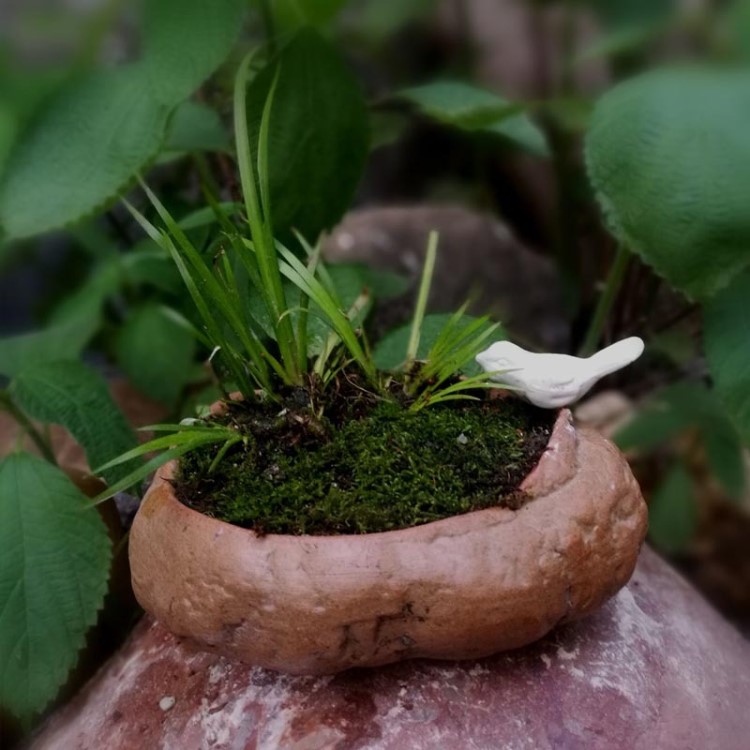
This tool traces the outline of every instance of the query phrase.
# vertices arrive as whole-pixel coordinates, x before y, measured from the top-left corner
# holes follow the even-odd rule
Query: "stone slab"
[[[282,750],[470,750],[573,749],[598,750],[746,750],[750,732],[750,647],[684,580],[651,551],[645,548],[630,584],[590,619],[562,627],[531,647],[474,662],[450,663],[418,661],[325,677],[294,677],[281,675],[195,650],[145,618],[127,643],[73,702],[50,718],[32,744],[33,750],[149,749]]]

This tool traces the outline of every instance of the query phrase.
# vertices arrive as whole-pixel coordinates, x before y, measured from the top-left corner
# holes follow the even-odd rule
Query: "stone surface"
[[[633,577],[628,586],[591,618],[563,626],[533,646],[484,660],[459,664],[418,661],[325,677],[288,677],[194,650],[149,619],[142,621],[124,648],[72,703],[49,720],[31,744],[32,750],[141,750],[146,747],[167,750],[423,750],[522,750],[745,750],[750,732],[750,655],[747,643],[702,600],[699,595],[650,550],[644,549]]]
[[[537,641],[557,624],[590,614],[628,582],[646,532],[647,510],[629,467],[617,448],[596,433],[575,428],[569,410],[560,411],[544,454],[519,487],[532,500],[518,509],[493,507],[410,528],[364,535],[298,536],[255,533],[197,513],[176,500],[169,478],[175,464],[166,466],[153,483],[135,519],[130,536],[130,560],[134,593],[142,606],[175,633],[190,637],[218,653],[244,659],[249,663],[296,674],[329,674],[353,667],[376,666],[415,657],[454,659],[477,658]]]
[[[378,311],[378,329],[382,332],[411,319],[415,291],[422,268],[428,234],[433,228],[439,232],[440,242],[428,309],[433,312],[454,312],[472,295],[471,312],[492,315],[522,337],[551,350],[563,350],[567,347],[569,333],[563,308],[561,284],[552,261],[537,255],[520,243],[503,224],[488,215],[450,205],[423,205],[419,206],[363,209],[350,213],[325,241],[324,252],[330,261],[367,263],[374,268],[402,273],[413,281],[413,289],[399,300],[388,302],[384,310]]]

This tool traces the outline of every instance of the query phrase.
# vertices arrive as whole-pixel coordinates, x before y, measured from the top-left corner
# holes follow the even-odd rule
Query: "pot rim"
[[[377,532],[336,534],[282,534],[276,533],[260,534],[251,528],[246,528],[203,513],[187,506],[178,499],[170,482],[178,465],[178,460],[174,459],[163,465],[156,473],[148,490],[141,501],[141,506],[145,505],[149,495],[158,491],[162,501],[176,506],[191,519],[194,515],[197,522],[214,525],[217,531],[228,527],[233,533],[244,532],[251,535],[254,540],[294,540],[299,542],[320,544],[330,540],[353,539],[373,539],[386,536],[395,541],[397,535],[412,536],[417,529],[421,535],[433,529],[438,533],[444,526],[455,524],[457,519],[470,517],[476,520],[483,516],[494,524],[505,518],[509,520],[534,503],[537,496],[546,494],[555,487],[565,483],[576,471],[576,457],[577,433],[573,423],[571,411],[566,407],[558,410],[547,444],[538,462],[518,485],[518,489],[529,495],[531,499],[517,510],[496,506],[453,515],[425,523],[398,529]]]

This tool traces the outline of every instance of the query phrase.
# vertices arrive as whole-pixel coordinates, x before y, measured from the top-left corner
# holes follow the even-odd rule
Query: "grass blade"
[[[373,363],[365,354],[359,343],[355,330],[351,322],[341,311],[331,296],[320,282],[300,260],[284,247],[281,251],[286,263],[281,264],[280,269],[283,275],[309,296],[318,306],[326,317],[327,322],[338,335],[354,359],[360,366],[373,384],[377,384],[377,375]]]
[[[257,260],[261,284],[268,294],[269,309],[276,333],[276,338],[287,375],[287,381],[299,382],[301,377],[296,356],[297,352],[291,320],[283,315],[287,307],[270,221],[270,209],[266,195],[266,204],[262,209],[259,199],[247,124],[246,101],[246,90],[253,53],[249,53],[242,62],[235,79],[234,100],[234,114],[236,147],[242,188],[252,240]],[[269,92],[264,108],[261,130],[266,136],[259,144],[258,163],[267,170],[267,143],[270,115],[275,85]],[[267,179],[267,173],[259,175],[261,186]]]
[[[418,350],[421,330],[434,271],[437,250],[438,234],[434,230],[429,233],[426,255],[412,324],[411,333],[407,347],[405,362],[405,366],[407,373],[415,360]]]

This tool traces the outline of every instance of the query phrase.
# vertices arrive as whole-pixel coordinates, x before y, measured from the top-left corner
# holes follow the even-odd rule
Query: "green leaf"
[[[720,21],[723,27],[724,34],[735,56],[744,63],[750,60],[750,2],[746,0],[733,0],[720,15]]]
[[[361,0],[356,3],[350,3],[346,17],[346,28],[382,51],[383,41],[393,36],[401,29],[420,18],[428,17],[436,4],[435,0]]]
[[[666,387],[652,397],[640,412],[616,434],[615,441],[622,450],[634,449],[651,450],[672,440],[689,429],[697,430],[703,443],[709,464],[730,497],[736,498],[742,494],[745,484],[743,453],[740,437],[715,394],[701,383],[682,382]]]
[[[17,134],[17,121],[15,116],[11,109],[0,103],[0,176],[2,175],[5,163]]]
[[[8,161],[0,191],[0,222],[11,237],[26,237],[65,226],[105,207],[158,152],[165,134],[170,108],[157,102],[144,91],[144,67],[136,64],[113,70],[96,72],[67,87],[44,108],[24,134]]]
[[[187,100],[176,109],[170,121],[164,151],[169,154],[202,151],[228,151],[230,146],[227,132],[217,111],[203,104]]]
[[[0,374],[11,378],[30,366],[63,360],[73,360],[77,359],[101,324],[101,306],[95,304],[93,298],[89,298],[86,304],[80,306],[75,316],[66,316],[62,321],[39,331],[0,339]]]
[[[750,304],[750,272],[745,272],[734,280],[730,285],[704,306],[704,346],[717,393],[741,434],[746,444],[750,445]]]
[[[366,286],[371,292],[376,302],[386,301],[400,296],[409,290],[411,283],[408,278],[396,272],[374,269],[362,264],[347,264],[362,274]],[[336,269],[335,265],[331,270]]]
[[[325,24],[332,19],[345,4],[348,0],[274,0],[273,5],[274,18],[281,29],[292,29],[305,25],[319,26]]]
[[[162,306],[148,303],[136,311],[126,322],[119,334],[116,344],[117,362],[135,386],[148,396],[171,407],[175,405],[184,387],[192,378],[193,370],[192,366],[196,351],[196,342],[191,332],[168,314]]]
[[[21,453],[9,456],[0,465],[0,703],[17,716],[27,720],[43,709],[54,696],[75,663],[88,629],[94,622],[106,592],[111,550],[106,527],[97,512],[86,507],[86,498],[59,469],[32,455]]]
[[[151,91],[157,100],[173,105],[185,99],[209,77],[229,55],[241,30],[246,4],[243,0],[223,0],[217,3],[212,3],[205,0],[149,0],[145,5],[144,32],[144,61],[148,68]]]
[[[93,468],[103,464],[136,444],[135,435],[112,398],[106,383],[101,375],[82,363],[73,361],[63,361],[35,366],[24,370],[11,382],[10,391],[15,402],[31,417],[42,422],[59,424],[65,427],[85,450],[89,466]],[[103,476],[110,485],[129,471],[132,467],[124,467]]]
[[[96,265],[88,278],[79,288],[74,291],[55,308],[50,319],[50,325],[61,324],[69,321],[82,320],[91,315],[97,316],[107,298],[116,292],[122,282],[123,272],[120,256],[100,262]]]
[[[587,0],[608,28],[617,29],[639,27],[645,25],[663,22],[673,14],[676,8],[676,0]]]
[[[649,451],[672,440],[696,423],[695,415],[693,411],[694,397],[702,400],[702,386],[690,383],[681,383],[663,389],[652,396],[638,413],[616,432],[615,441],[622,450],[638,449],[644,451]]]
[[[374,110],[370,112],[370,130],[371,134],[370,143],[370,149],[371,151],[394,144],[402,137],[407,130],[409,126],[411,118],[404,112],[398,112]]]
[[[694,297],[711,296],[750,263],[750,214],[747,195],[750,184],[750,140],[746,124],[750,121],[750,72],[737,70],[687,69],[652,72],[615,87],[599,101],[585,146],[590,179],[613,233],[677,288]]]
[[[282,246],[278,249],[284,261],[280,266],[281,273],[309,298],[311,303],[316,305],[320,308],[326,322],[339,337],[353,358],[361,367],[371,381],[376,379],[372,359],[365,353],[357,333],[358,324],[349,317],[348,312],[339,307],[341,303],[324,283],[303,263],[290,251]]]
[[[545,156],[549,153],[544,134],[522,110],[522,105],[511,102],[496,94],[459,81],[440,81],[401,91],[398,96],[411,102],[425,115],[442,123],[473,133],[485,133],[497,136],[533,154]]]
[[[691,540],[695,532],[698,520],[697,507],[694,491],[689,474],[681,463],[677,463],[654,494],[649,504],[649,537],[656,547],[668,553],[677,553],[683,550]]]
[[[178,226],[186,232],[215,224],[218,220],[213,206],[205,206],[189,213],[178,221]],[[229,202],[222,202],[215,205],[227,216],[242,210],[243,206],[239,203]]]
[[[599,58],[610,58],[626,54],[632,54],[644,48],[658,37],[665,29],[663,22],[651,24],[621,27],[602,36],[586,47],[575,57],[574,64],[579,64]]]
[[[95,72],[66,87],[41,111],[10,156],[0,190],[0,222],[10,237],[25,237],[66,226],[107,206],[161,150],[171,112],[226,59],[240,30],[245,6],[243,0],[225,0],[214,5],[198,0],[150,0],[146,5],[144,58],[138,63]]]
[[[337,264],[330,266],[327,270],[338,300],[341,304],[340,311],[346,315],[361,295],[368,290],[367,276],[354,264]],[[313,357],[321,353],[333,329],[319,305],[313,301],[309,304],[308,325],[308,356]],[[371,297],[352,320],[355,327],[359,326],[369,313],[372,307]],[[294,300],[300,295],[290,291],[287,295],[287,299]],[[296,327],[299,313],[291,315]]]
[[[411,324],[406,324],[386,334],[376,345],[373,352],[374,359],[377,369],[385,371],[398,371],[404,364],[407,348],[411,332]],[[416,360],[424,360],[437,340],[445,327],[454,316],[449,313],[433,313],[425,316],[422,323],[419,343],[416,356]],[[459,332],[475,322],[477,318],[465,314],[456,324],[455,331]],[[482,370],[474,362],[462,370],[463,374],[470,376],[478,375]],[[502,340],[506,334],[499,328],[496,332],[495,340]],[[488,328],[493,324],[489,323],[482,328]]]
[[[145,240],[122,257],[122,267],[124,277],[128,284],[135,286],[143,285],[156,288],[168,294],[179,295],[184,289],[179,272],[165,251],[150,240]]]
[[[268,149],[268,172],[271,212],[275,234],[283,235],[295,228],[309,240],[314,241],[322,230],[331,228],[348,208],[362,173],[368,152],[368,122],[364,98],[357,82],[332,46],[314,31],[305,28],[281,52],[277,61],[263,69],[250,84],[247,93],[248,130],[250,143],[258,143],[261,117],[270,88],[278,69],[278,75],[270,118]]]
[[[708,463],[719,482],[726,491],[729,499],[740,500],[745,492],[746,484],[746,473],[745,456],[739,436],[727,417],[723,416],[723,421],[703,433],[703,439]]]
[[[362,293],[370,289],[371,277],[367,268],[359,264],[335,264],[326,268],[338,300],[341,304],[340,310],[345,314],[355,303]],[[308,342],[307,353],[309,357],[316,357],[322,351],[333,327],[327,322],[324,311],[313,301],[309,304],[307,329],[308,333]],[[252,289],[246,301],[251,314],[269,338],[274,338],[274,331],[268,311],[259,295]],[[286,299],[290,301],[292,309],[288,314],[296,330],[301,310],[294,307],[300,295],[297,287],[291,282],[285,282],[284,287]],[[386,291],[393,291],[397,282],[389,276],[382,278],[376,277]],[[362,321],[371,309],[371,301],[358,312],[357,321]],[[394,275],[400,281],[402,277]]]

